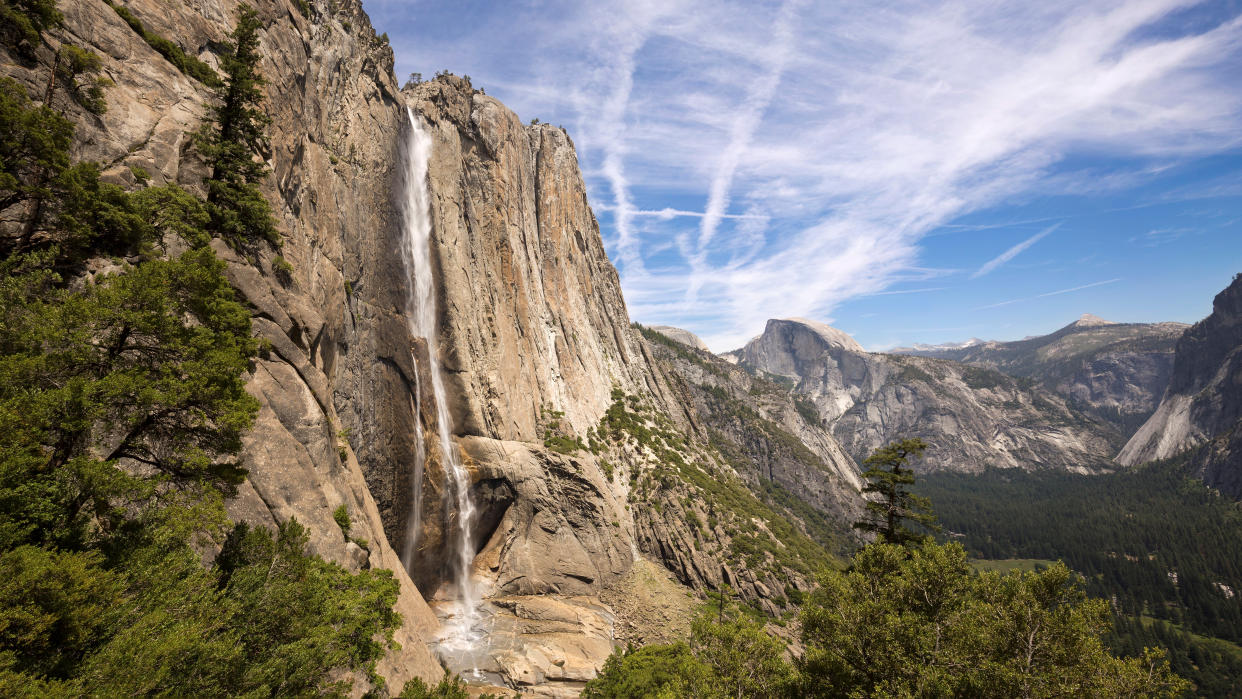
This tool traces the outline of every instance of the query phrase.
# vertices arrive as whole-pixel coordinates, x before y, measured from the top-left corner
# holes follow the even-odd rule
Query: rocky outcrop
[[[653,327],[643,333],[649,338],[657,361],[667,366],[693,404],[696,413],[711,442],[754,489],[776,488],[825,514],[830,525],[823,535],[824,540],[835,539],[839,549],[850,550],[858,544],[850,525],[861,518],[863,482],[857,465],[823,424],[817,409],[808,401],[790,391],[791,384],[780,384],[755,374]]]
[[[1191,460],[1205,481],[1234,496],[1242,495],[1242,275],[1237,275],[1230,286],[1215,296],[1212,314],[1185,332],[1177,344],[1175,358],[1168,387],[1155,413],[1132,437],[1118,456],[1119,462],[1129,465],[1173,457],[1191,449],[1197,449]]]
[[[254,332],[270,342],[271,351],[253,361],[247,388],[263,406],[241,454],[250,475],[228,507],[232,516],[268,526],[295,517],[310,530],[312,550],[349,568],[378,567],[393,569],[402,588],[398,608],[405,621],[395,638],[402,645],[379,665],[389,687],[400,688],[410,677],[437,679],[442,671],[423,640],[438,624],[386,538],[383,513],[398,507],[410,487],[402,472],[413,462],[412,343],[402,314],[404,291],[389,184],[403,112],[392,73],[392,50],[376,37],[357,0],[308,1],[303,15],[296,3],[259,0],[261,71],[267,79],[271,174],[264,186],[285,243],[280,250],[264,248],[245,257],[217,244],[231,280],[254,310]],[[60,3],[66,27],[52,34],[52,41],[71,41],[97,52],[111,86],[106,90],[107,112],[98,117],[76,112],[75,157],[100,162],[106,179],[130,188],[144,186],[135,173],[145,169],[154,185],[173,181],[200,192],[204,169],[190,138],[215,99],[209,88],[183,74],[154,50],[103,0]],[[217,48],[232,28],[238,5],[232,0],[174,3],[151,0],[116,0],[152,31],[214,66]],[[36,65],[5,59],[5,72],[41,91],[46,77]],[[354,520],[349,541],[331,515],[342,504]],[[287,280],[274,275],[271,264],[278,253],[293,266]],[[368,481],[365,473],[392,472],[388,482]]]
[[[892,353],[946,359],[994,369],[1015,377],[1034,379],[1046,388],[1070,400],[1074,407],[1107,421],[1128,437],[1154,412],[1172,371],[1174,345],[1188,326],[1180,323],[1125,324],[1112,322],[1085,313],[1080,319],[1053,333],[1012,342],[981,341],[973,340],[958,345],[922,346],[895,349]]]
[[[629,571],[634,559],[632,540],[619,522],[628,519],[623,500],[617,501],[594,455],[584,451],[565,455],[529,443],[504,441],[469,436],[461,441],[476,479],[476,502],[482,507],[479,550],[475,566],[496,593],[524,595],[589,595]]]
[[[895,439],[919,436],[931,445],[919,469],[976,472],[986,468],[1061,469],[1077,472],[1093,472],[1110,467],[1109,459],[1119,441],[1118,435],[1101,422],[1074,409],[1064,399],[1038,387],[992,370],[937,359],[863,352],[847,335],[825,326],[793,319],[768,321],[765,332],[736,353],[742,365],[754,371],[783,377],[794,384],[794,390],[812,401],[836,440],[858,461],[876,448]]]
[[[675,341],[688,346],[696,350],[704,352],[710,352],[710,349],[704,341],[692,332],[677,327],[658,325],[648,327],[649,328]]]

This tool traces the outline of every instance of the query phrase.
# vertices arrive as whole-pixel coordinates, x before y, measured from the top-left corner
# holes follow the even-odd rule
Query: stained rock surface
[[[263,154],[273,172],[263,185],[285,243],[279,250],[264,246],[243,256],[216,241],[216,252],[228,262],[227,275],[253,309],[255,333],[270,342],[271,350],[252,362],[247,389],[262,407],[241,456],[250,475],[228,507],[231,516],[269,527],[295,516],[311,532],[310,550],[349,568],[380,567],[394,570],[402,591],[397,606],[405,621],[394,637],[401,644],[378,667],[390,687],[400,688],[408,678],[438,679],[442,670],[423,640],[438,624],[389,543],[381,513],[410,489],[399,474],[389,488],[369,488],[364,472],[385,464],[397,475],[412,462],[414,425],[409,394],[414,346],[403,315],[404,281],[395,252],[398,238],[389,186],[403,113],[392,73],[392,51],[377,39],[358,0],[309,1],[305,17],[293,3],[259,0],[261,71],[265,77],[271,150]],[[101,56],[108,110],[96,118],[66,104],[77,127],[73,157],[100,162],[106,180],[131,188],[143,186],[134,173],[145,169],[152,184],[177,183],[201,194],[205,170],[191,138],[214,103],[214,92],[167,62],[103,0],[59,3],[66,25],[52,40],[78,43]],[[149,29],[214,66],[217,48],[234,26],[238,3],[230,0],[187,3],[152,0],[116,0]],[[41,95],[44,78],[37,65],[6,59],[5,71]],[[331,515],[340,504],[348,508],[353,524],[349,541]],[[291,276],[282,280],[271,268],[278,253],[293,266]]]
[[[1170,381],[1157,410],[1131,438],[1117,458],[1122,464],[1133,465],[1156,459],[1166,459],[1194,449],[1191,459],[1199,474],[1208,483],[1235,497],[1242,496],[1242,275],[1237,275],[1229,286],[1215,297],[1211,314],[1185,332],[1178,342]]]

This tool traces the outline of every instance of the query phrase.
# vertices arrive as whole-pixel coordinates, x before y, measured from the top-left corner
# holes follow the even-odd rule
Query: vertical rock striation
[[[1231,284],[1214,298],[1212,314],[1185,332],[1178,342],[1170,381],[1158,408],[1122,449],[1117,460],[1126,465],[1135,465],[1149,460],[1170,458],[1192,449],[1196,450],[1191,459],[1201,477],[1207,482],[1236,497],[1242,496],[1242,275],[1237,275]]]
[[[285,244],[245,258],[221,244],[215,250],[228,264],[228,276],[253,309],[253,330],[271,343],[271,352],[254,360],[247,387],[263,406],[241,454],[250,475],[228,507],[234,517],[269,526],[295,517],[310,530],[312,551],[352,569],[382,567],[395,570],[402,589],[398,607],[406,623],[395,636],[402,647],[380,663],[380,673],[397,689],[410,677],[438,678],[442,671],[422,639],[438,623],[388,543],[383,515],[404,506],[413,456],[413,348],[403,315],[405,282],[397,252],[396,215],[388,193],[403,110],[392,74],[392,50],[376,37],[358,0],[308,1],[304,15],[295,3],[259,0],[261,71],[265,77],[271,151],[264,154],[273,172],[264,185]],[[152,48],[103,0],[59,3],[66,17],[63,38],[95,51],[102,59],[102,73],[114,83],[105,91],[109,110],[98,118],[77,112],[74,157],[100,162],[107,180],[129,187],[142,186],[133,168],[147,170],[154,185],[172,181],[200,192],[204,169],[190,138],[215,101],[210,89],[183,74]],[[216,48],[232,29],[238,4],[232,0],[174,3],[151,0],[116,0],[148,29],[214,66]],[[7,59],[5,71],[40,92],[45,77],[33,66]],[[366,549],[345,537],[331,515],[339,505],[346,505],[353,521],[352,537],[367,542]],[[284,280],[271,267],[277,253],[293,266]],[[369,482],[363,471],[392,474],[389,479]]]

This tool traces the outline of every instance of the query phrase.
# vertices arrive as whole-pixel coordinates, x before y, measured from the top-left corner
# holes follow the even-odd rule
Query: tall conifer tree
[[[243,3],[239,9],[238,20],[221,57],[221,67],[225,82],[219,93],[221,102],[214,110],[213,122],[205,125],[200,137],[200,146],[212,171],[207,182],[208,200],[212,207],[212,224],[217,234],[236,247],[263,239],[275,245],[280,241],[272,218],[270,206],[258,186],[269,170],[262,159],[269,148],[265,132],[271,120],[263,108],[263,87],[266,81],[258,71],[260,22],[256,10]]]
[[[871,500],[866,504],[866,518],[854,524],[856,529],[876,534],[878,541],[904,546],[923,542],[926,536],[908,528],[906,522],[916,523],[927,529],[935,529],[930,501],[909,491],[915,480],[914,473],[907,463],[921,457],[928,444],[917,438],[897,441],[878,449],[863,462],[870,468],[861,475],[869,481],[862,492],[879,494],[879,499]]]

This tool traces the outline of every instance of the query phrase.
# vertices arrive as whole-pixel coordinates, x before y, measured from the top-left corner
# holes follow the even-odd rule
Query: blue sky
[[[400,76],[444,70],[467,75],[522,116],[565,126],[573,138],[608,252],[619,270],[630,313],[640,323],[677,325],[700,334],[717,352],[740,346],[772,317],[802,316],[830,322],[872,349],[967,339],[1011,339],[1051,331],[1088,312],[1116,321],[1197,320],[1210,312],[1211,298],[1242,270],[1242,0],[1002,3],[968,0],[945,3],[871,2],[515,2],[363,0],[377,30],[390,34]]]

